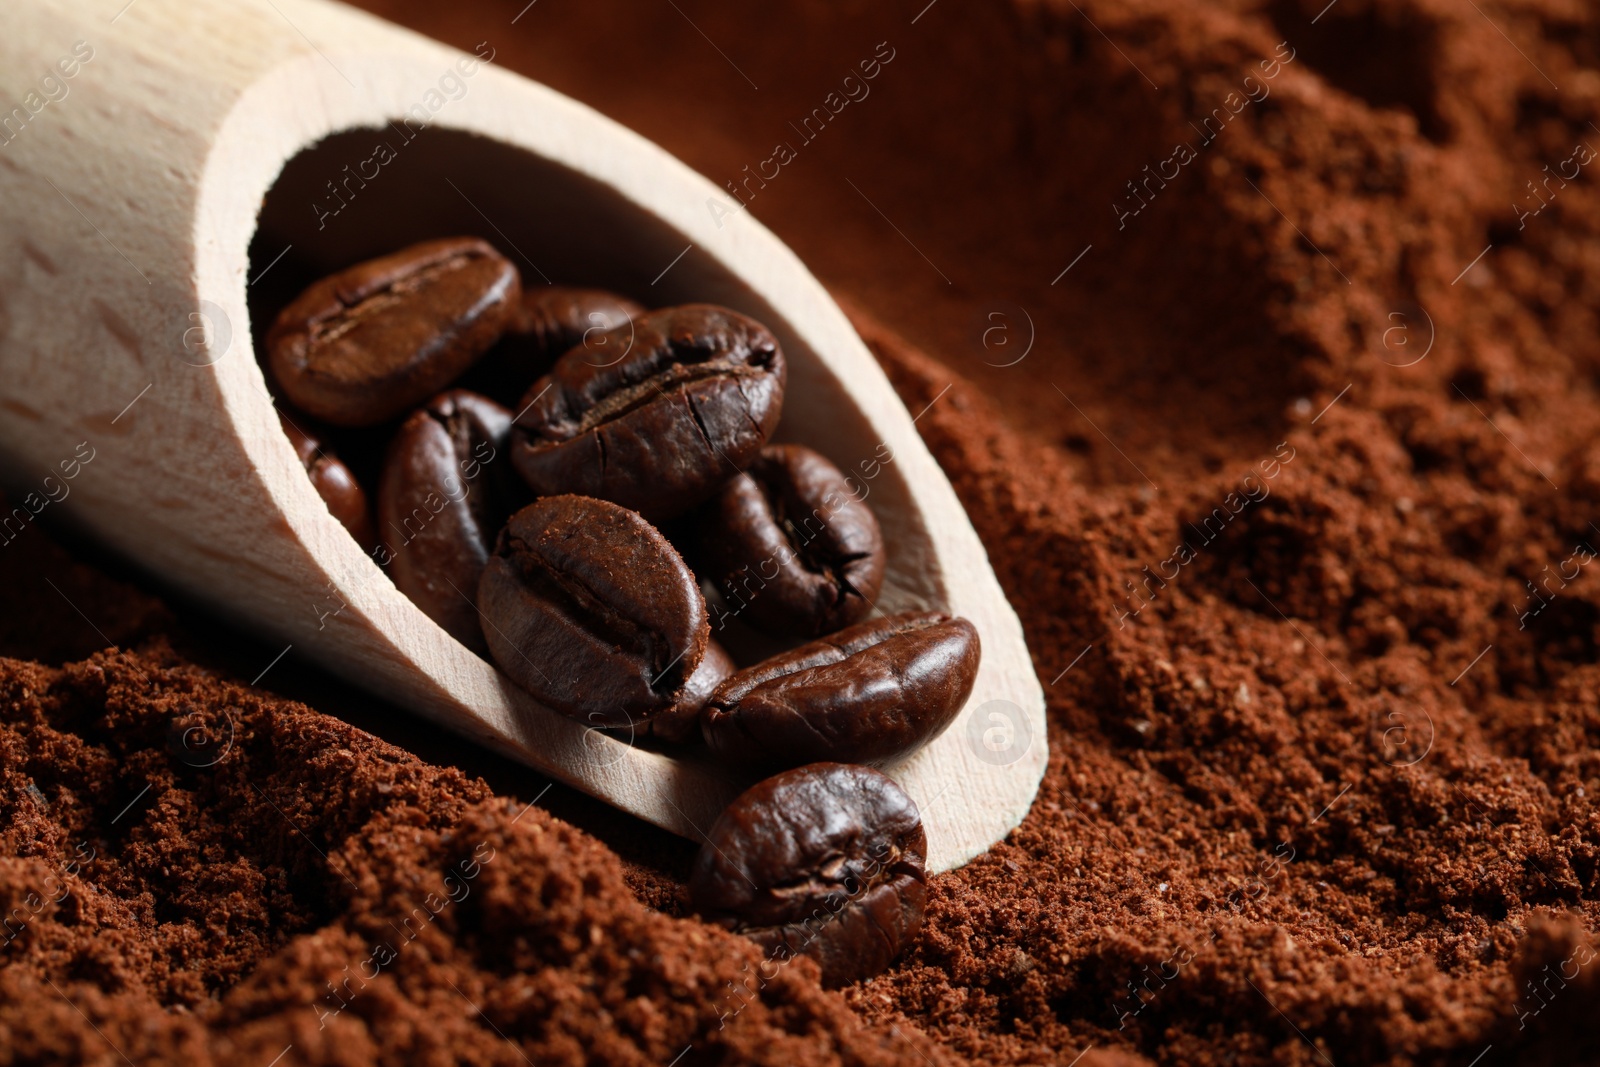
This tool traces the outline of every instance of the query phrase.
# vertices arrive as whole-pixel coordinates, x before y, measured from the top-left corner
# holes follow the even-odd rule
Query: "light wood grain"
[[[1044,700],[1019,628],[965,514],[882,373],[831,299],[785,246],[744,212],[720,217],[708,207],[719,191],[662,150],[574,101],[487,63],[458,78],[466,91],[431,110],[432,96],[463,55],[349,9],[315,0],[139,0],[118,15],[121,0],[10,0],[0,11],[0,109],[24,108],[0,152],[0,371],[0,454],[12,501],[35,489],[86,441],[95,453],[51,509],[182,591],[406,708],[671,831],[696,839],[741,785],[716,767],[648,752],[596,734],[539,706],[422,616],[326,512],[280,431],[252,348],[247,293],[278,241],[331,266],[426,235],[476,231],[503,247],[532,279],[553,266],[616,285],[655,305],[699,299],[727,304],[768,322],[788,351],[792,379],[781,437],[811,444],[860,477],[885,526],[892,566],[881,608],[937,607],[972,618],[983,638],[983,666],[964,717],[925,751],[891,770],[924,809],[933,870],[960,865],[1014,828],[1030,805],[1045,765]],[[339,162],[366,137],[390,136],[420,102],[429,128],[361,189],[347,213],[324,219],[312,205],[322,161]],[[80,42],[93,53],[68,80],[55,67]],[[254,272],[247,250],[261,232]]]

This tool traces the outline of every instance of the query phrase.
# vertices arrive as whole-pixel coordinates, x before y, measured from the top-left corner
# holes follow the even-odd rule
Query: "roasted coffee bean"
[[[774,770],[824,759],[858,763],[888,763],[908,756],[942,732],[960,711],[973,687],[980,656],[978,632],[969,621],[931,612],[916,612],[867,621],[777,656],[729,677],[711,697],[700,720],[709,747],[731,765]]]
[[[879,525],[869,506],[854,494],[841,471],[816,451],[797,445],[768,445],[742,473],[729,481],[699,512],[699,571],[723,594],[725,614],[740,616],[759,628],[785,636],[811,638],[840,629],[865,617],[882,586],[886,558]]]
[[[716,688],[737,670],[737,665],[716,640],[709,640],[702,662],[688,680],[678,700],[666,711],[642,724],[634,733],[634,737],[648,737],[676,744],[700,738],[699,717],[706,703]],[[622,733],[622,739],[627,740],[627,733]]]
[[[280,313],[266,340],[270,368],[279,387],[298,408],[337,426],[370,426],[398,416],[443,389],[494,343],[516,310],[521,288],[516,268],[485,242],[469,237],[423,242],[398,253],[362,263],[316,282]]]
[[[867,767],[819,762],[763,781],[738,797],[713,825],[697,855],[689,883],[690,900],[698,913],[757,942],[771,958],[784,961],[803,954],[821,965],[823,985],[837,987],[881,973],[913,938],[922,922],[925,902],[925,837],[916,805],[892,779]]]
[[[480,654],[488,653],[476,605],[477,587],[495,536],[511,508],[512,494],[520,488],[504,452],[512,414],[488,399],[463,389],[443,393],[407,418],[390,444],[378,489],[378,520],[389,554],[390,575],[397,588],[459,642]]]
[[[371,551],[375,539],[366,495],[349,468],[321,443],[280,410],[279,421],[313,485],[333,516],[338,520],[365,551]]]
[[[593,727],[638,726],[673,706],[704,657],[710,632],[704,602],[696,581],[673,546],[637,513],[608,502],[578,495],[544,497],[514,514],[500,534],[479,585],[478,601],[488,646],[500,669],[540,701]]]
[[[630,321],[645,314],[644,306],[605,290],[548,285],[524,289],[520,305],[502,340],[470,370],[461,383],[506,404],[517,404],[533,381],[549,371],[556,359],[574,347],[586,344],[589,361],[598,365],[614,362],[625,354],[631,337],[625,334],[620,340],[608,334],[613,328],[626,326]]]
[[[551,372],[531,386],[513,432],[512,459],[536,493],[579,493],[614,501],[659,522],[700,503],[755,456],[778,421],[786,377],[786,364],[775,337],[759,323],[729,310],[708,305],[693,305],[654,311],[604,335],[606,342],[624,348],[627,354],[607,365],[590,359],[591,345],[572,349],[559,359]]]

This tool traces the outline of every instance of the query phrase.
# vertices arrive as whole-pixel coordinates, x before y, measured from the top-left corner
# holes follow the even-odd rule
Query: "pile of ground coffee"
[[[669,1062],[688,1047],[729,1062],[835,1063],[839,1049],[861,1047],[864,1062],[883,1041],[818,984],[815,964],[799,961],[772,978],[766,1003],[733,995],[762,959],[752,943],[712,926],[652,912],[629,892],[619,860],[602,844],[527,801],[495,796],[483,782],[427,763],[329,716],[217,676],[174,651],[160,605],[118,581],[93,574],[33,531],[0,555],[0,576],[11,591],[33,574],[62,591],[35,599],[30,647],[78,650],[104,628],[139,651],[106,650],[60,668],[0,659],[0,884],[0,1062],[384,1063]]]
[[[955,4],[581,5],[374,0],[367,6],[547,81],[631,124],[689,161],[780,234],[862,315],[860,323],[962,498],[1022,619],[1050,705],[1050,766],[1033,812],[1009,840],[961,871],[933,878],[920,942],[888,974],[838,995],[820,993],[809,963],[764,972],[750,946],[680,915],[685,851],[626,820],[573,808],[607,843],[528,803],[539,790],[491,787],[193,663],[193,628],[124,584],[91,575],[32,531],[1,550],[4,651],[44,662],[2,665],[0,903],[13,917],[0,952],[0,1061],[157,1062],[641,1062],[1071,1062],[1110,1064],[1578,1063],[1596,1059],[1595,899],[1600,871],[1600,579],[1589,571],[1600,523],[1600,201],[1586,168],[1600,139],[1600,13],[1564,0],[1459,5],[1452,0]],[[23,593],[38,573],[72,597]]]

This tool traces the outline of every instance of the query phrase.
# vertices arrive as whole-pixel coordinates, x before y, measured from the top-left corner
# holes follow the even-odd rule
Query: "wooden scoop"
[[[274,308],[261,294],[300,271],[328,270],[435,235],[481,234],[518,263],[526,279],[610,286],[655,307],[697,300],[725,304],[767,323],[783,344],[792,370],[780,438],[812,444],[854,478],[882,521],[891,563],[880,609],[936,608],[971,618],[982,635],[983,664],[968,706],[945,735],[891,772],[923,808],[933,871],[960,865],[1015,828],[1032,801],[1046,761],[1043,700],[1017,618],[1003,597],[972,527],[884,376],[839,309],[788,248],[718,189],[659,148],[580,104],[495,66],[492,38],[470,56],[322,0],[130,0],[8,0],[0,16],[0,354],[0,449],[13,512],[0,518],[0,550],[46,507],[186,593],[393,702],[653,823],[695,840],[747,781],[700,758],[676,759],[603,736],[538,705],[415,609],[324,508],[280,428],[251,339]]]

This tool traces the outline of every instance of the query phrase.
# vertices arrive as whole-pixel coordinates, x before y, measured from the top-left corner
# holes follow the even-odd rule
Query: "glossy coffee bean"
[[[914,937],[922,922],[925,902],[925,836],[915,804],[892,779],[867,767],[819,762],[761,782],[738,797],[714,823],[698,853],[689,882],[690,901],[701,915],[754,940],[772,958],[785,961],[803,954],[820,964],[824,986],[837,987],[881,973]]]
[[[770,633],[809,639],[841,628],[866,616],[882,587],[886,556],[879,525],[870,508],[854,494],[841,471],[816,451],[797,445],[771,445],[764,447],[743,473],[730,480],[699,512],[699,570],[724,596],[720,618],[733,614]]]
[[[771,658],[728,679],[714,693],[701,717],[702,733],[713,752],[733,766],[772,770],[824,759],[855,763],[887,763],[909,756],[943,731],[961,710],[974,685],[980,654],[978,633],[969,621],[932,612],[910,613],[868,621]]]
[[[279,411],[280,424],[313,485],[333,516],[338,520],[365,551],[372,550],[375,539],[366,495],[350,470],[319,439],[312,436],[287,415]]]
[[[605,290],[548,285],[525,288],[516,313],[501,341],[470,370],[461,383],[504,403],[517,405],[531,383],[550,370],[556,359],[577,345],[586,345],[589,361],[598,365],[614,362],[626,352],[631,338],[626,330],[614,338],[609,332],[645,314],[644,306]]]
[[[697,582],[673,546],[636,512],[602,500],[572,495],[544,497],[514,514],[501,532],[479,584],[478,600],[488,646],[499,668],[541,702],[593,727],[638,726],[672,707],[702,660],[710,634],[705,607]]]
[[[361,263],[315,283],[280,313],[266,339],[269,366],[279,387],[295,406],[333,425],[371,426],[403,414],[447,386],[493,344],[516,311],[521,288],[516,268],[485,242],[470,237],[424,242],[394,254]]]
[[[487,652],[476,604],[477,586],[495,537],[511,505],[510,493],[518,489],[504,448],[512,413],[488,399],[462,389],[442,393],[406,419],[390,443],[378,489],[379,529],[390,551],[389,572],[397,588],[459,642],[482,655]]]
[[[779,420],[787,368],[776,339],[761,324],[729,310],[708,305],[691,305],[652,312],[605,335],[608,344],[629,345],[624,356],[609,365],[593,362],[587,346],[570,350],[529,391],[513,432],[512,459],[536,493],[579,493],[614,501],[657,521],[677,515],[702,502],[755,456]]]
[[[709,640],[702,662],[688,680],[678,700],[666,711],[642,724],[636,732],[636,737],[647,737],[676,744],[698,739],[700,735],[699,718],[709,698],[720,684],[737,671],[737,666],[727,652],[714,640]]]

